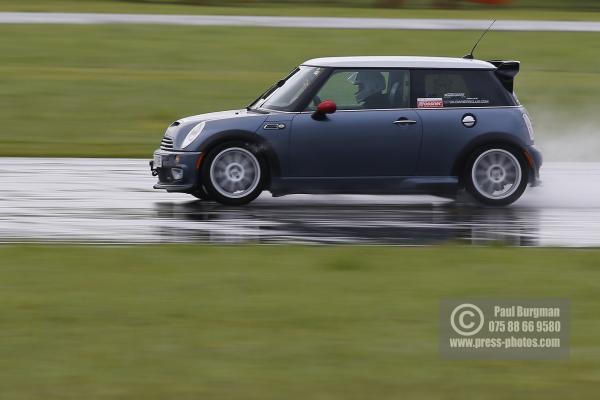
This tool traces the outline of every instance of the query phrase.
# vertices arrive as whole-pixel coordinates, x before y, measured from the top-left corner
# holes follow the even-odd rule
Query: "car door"
[[[308,110],[298,114],[293,118],[290,143],[291,173],[292,177],[305,178],[343,178],[351,185],[353,179],[370,178],[401,177],[413,175],[416,170],[422,134],[422,125],[417,112],[409,108],[410,99],[409,92],[409,71],[371,70],[368,75],[376,78],[375,92],[370,98],[374,101],[358,101],[356,97],[360,90],[360,85],[355,85],[356,75],[362,71],[342,69],[333,71],[330,77],[318,93]],[[336,102],[338,111],[321,119],[314,119],[312,111],[318,102],[327,99]]]

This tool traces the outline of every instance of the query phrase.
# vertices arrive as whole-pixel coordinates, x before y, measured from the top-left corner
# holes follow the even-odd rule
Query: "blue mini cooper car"
[[[492,206],[508,205],[518,199],[529,184],[534,185],[538,182],[541,155],[534,145],[532,125],[525,109],[519,103],[513,91],[514,78],[519,70],[519,62],[427,57],[335,57],[308,60],[276,83],[245,109],[204,114],[180,119],[169,126],[149,166],[160,181],[153,187],[171,192],[185,192],[205,200],[213,200],[226,205],[240,205],[252,201],[263,191],[268,190],[275,196],[300,193],[389,194],[429,194],[452,197],[464,189],[480,202]]]

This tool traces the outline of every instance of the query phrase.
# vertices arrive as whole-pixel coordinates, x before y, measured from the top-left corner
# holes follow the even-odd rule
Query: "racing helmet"
[[[369,70],[364,70],[352,74],[348,79],[350,82],[358,87],[355,97],[358,103],[363,103],[371,96],[375,94],[381,94],[385,90],[386,84],[383,74],[377,71]]]

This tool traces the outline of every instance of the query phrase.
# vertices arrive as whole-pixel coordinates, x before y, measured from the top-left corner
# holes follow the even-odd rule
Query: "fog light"
[[[174,168],[171,170],[171,174],[174,180],[181,180],[183,177],[183,170],[179,168]]]

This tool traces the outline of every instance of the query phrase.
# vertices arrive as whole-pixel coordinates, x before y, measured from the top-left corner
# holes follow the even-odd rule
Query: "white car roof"
[[[418,68],[461,69],[478,69],[493,70],[497,68],[490,63],[484,61],[459,58],[439,57],[394,56],[355,56],[351,57],[335,57],[317,58],[305,61],[302,65],[322,67],[331,67],[350,68],[354,67],[361,68]]]

